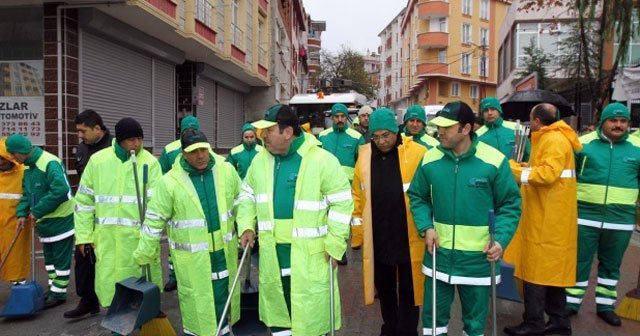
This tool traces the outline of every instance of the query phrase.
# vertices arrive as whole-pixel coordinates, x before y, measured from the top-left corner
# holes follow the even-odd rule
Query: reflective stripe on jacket
[[[110,306],[115,290],[115,283],[129,277],[141,275],[141,267],[134,260],[132,254],[138,244],[141,228],[132,164],[130,159],[123,162],[116,156],[115,144],[91,156],[81,179],[75,198],[77,206],[74,215],[76,227],[76,244],[86,244],[91,243],[95,244],[96,264],[95,290],[102,306]],[[161,176],[161,168],[155,157],[143,148],[137,155],[137,170],[140,190],[142,193],[143,165],[148,164],[148,203],[152,198],[154,186]],[[159,258],[152,265],[152,281],[161,287],[162,279]]]
[[[153,199],[148,208],[138,248],[134,253],[134,258],[140,263],[144,264],[160,258],[159,244],[163,230],[167,230],[173,263],[177,278],[180,309],[184,328],[198,335],[214,335],[217,328],[217,322],[212,281],[223,276],[232,279],[237,275],[238,239],[234,229],[235,212],[234,203],[240,189],[240,180],[233,167],[217,154],[212,154],[215,163],[212,169],[220,227],[216,232],[209,233],[204,211],[197,191],[188,173],[178,164],[155,185]],[[224,249],[226,264],[226,272],[212,273],[210,252]],[[238,322],[240,315],[240,292],[237,286],[232,299],[231,311],[232,323]],[[233,281],[229,280],[229,291]]]
[[[606,229],[633,231],[636,223],[636,201],[638,197],[638,192],[640,173],[640,138],[626,136],[622,139],[612,143],[601,134],[601,129],[596,130],[579,138],[584,148],[576,156],[577,191],[578,207],[578,224]]]
[[[41,239],[51,238],[48,242],[53,242],[61,240],[73,235],[74,231],[73,222],[70,217],[73,212],[74,204],[70,187],[62,161],[52,154],[45,151],[38,147],[34,147],[32,154],[24,164],[29,167],[24,172],[22,197],[16,211],[18,217],[26,217],[30,211],[37,219],[38,234]],[[30,199],[35,196],[35,200]],[[30,206],[33,201],[34,205]]]
[[[576,281],[577,245],[577,207],[574,151],[580,151],[582,147],[573,129],[561,120],[532,133],[532,151],[529,166],[521,166],[510,160],[511,167],[516,180],[521,182],[522,204],[522,217],[512,243],[505,251],[504,259],[515,266],[515,276],[525,281],[541,285],[560,287],[573,287]]]
[[[474,138],[472,145],[468,152],[456,157],[452,151],[439,146],[425,153],[421,166],[416,172],[408,191],[411,202],[411,209],[418,232],[423,232],[432,227],[436,230],[440,247],[437,251],[437,279],[452,284],[479,285],[490,285],[490,264],[482,250],[489,240],[488,211],[493,208],[496,214],[495,239],[504,248],[509,244],[517,225],[520,215],[521,197],[505,157],[495,149]],[[430,254],[425,253],[423,273],[431,275],[432,262]]]
[[[315,336],[329,332],[329,267],[324,254],[328,254],[335,259],[340,259],[345,251],[353,205],[349,183],[345,175],[340,173],[340,164],[334,156],[316,146],[316,142],[306,138],[297,152],[302,158],[295,189],[291,251],[291,320],[289,316],[282,289],[275,245],[273,205],[274,156],[266,150],[258,154],[251,165],[244,181],[239,199],[238,228],[241,233],[247,230],[258,230],[260,242],[260,283],[259,306],[261,320],[268,326],[291,327],[293,335]],[[335,287],[336,327],[341,326],[340,313],[339,288]]]

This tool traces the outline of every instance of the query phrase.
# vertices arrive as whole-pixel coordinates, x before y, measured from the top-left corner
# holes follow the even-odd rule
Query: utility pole
[[[481,77],[482,75],[481,81],[482,81],[480,89],[479,98],[479,104],[480,106],[480,101],[485,98],[486,93],[485,90],[487,75],[487,66],[486,51],[487,47],[486,42],[486,38],[483,38],[481,42],[482,55],[481,60]],[[479,109],[480,111],[480,107],[479,105]]]

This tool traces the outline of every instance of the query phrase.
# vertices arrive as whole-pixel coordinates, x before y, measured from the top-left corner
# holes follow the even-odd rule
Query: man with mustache
[[[426,114],[423,106],[417,105],[412,105],[407,110],[403,118],[405,124],[403,136],[408,137],[413,137],[413,141],[423,146],[428,149],[439,146],[439,141],[433,137],[426,133]]]
[[[327,129],[319,134],[319,140],[322,144],[322,148],[333,154],[339,161],[350,182],[353,181],[355,165],[358,158],[359,147],[365,144],[364,138],[359,132],[349,128],[346,123],[347,119],[348,109],[344,104],[339,103],[332,105],[331,114],[333,124],[332,128]],[[351,245],[355,249],[361,248],[362,240],[353,239]],[[345,265],[347,261],[346,254],[340,261],[340,265]],[[356,225],[360,225],[360,223],[351,223],[355,226],[351,230],[357,230]]]
[[[580,137],[583,148],[576,156],[578,208],[578,256],[576,286],[566,290],[569,315],[577,314],[588,286],[590,270],[594,255],[597,251],[599,264],[596,291],[597,316],[612,326],[620,326],[622,322],[613,310],[617,295],[616,288],[620,275],[619,271],[624,253],[628,245],[634,229],[636,220],[636,201],[639,187],[638,178],[640,171],[640,139],[636,137],[629,137],[629,129],[630,113],[626,106],[619,103],[612,103],[605,108],[601,115],[599,125],[595,131]]]

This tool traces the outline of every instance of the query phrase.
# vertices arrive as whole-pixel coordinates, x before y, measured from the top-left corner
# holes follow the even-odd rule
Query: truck
[[[354,91],[344,93],[335,93],[325,94],[322,92],[306,94],[296,94],[290,99],[289,104],[296,112],[302,123],[310,122],[312,133],[317,135],[323,130],[331,126],[332,122],[330,116],[331,107],[337,103],[341,103],[347,106],[349,112],[347,117],[349,125],[357,116],[358,110],[363,106],[367,104],[367,99],[364,95]]]

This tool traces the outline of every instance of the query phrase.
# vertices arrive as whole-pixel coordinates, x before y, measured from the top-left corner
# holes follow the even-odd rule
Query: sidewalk
[[[0,318],[0,336],[8,335],[49,336],[109,336],[112,334],[99,326],[106,313],[105,309],[97,315],[78,320],[67,320],[62,317],[63,312],[74,308],[79,300],[75,293],[74,278],[72,277],[67,303],[51,310],[43,311],[30,318],[9,320]],[[362,251],[349,250],[349,264],[339,268],[339,280],[341,292],[343,326],[338,335],[344,336],[359,335],[379,335],[381,320],[378,303],[364,307],[361,271],[362,265],[361,257]],[[618,336],[636,336],[640,334],[640,322],[624,320],[621,328],[609,327],[595,315],[594,289],[591,287],[585,298],[585,302],[579,315],[572,318],[573,335],[584,336],[607,335]],[[618,289],[620,301],[628,290],[635,286],[640,265],[640,234],[636,232],[624,259],[621,272],[622,276]],[[522,304],[498,299],[498,335],[503,335],[501,327],[520,323],[523,309]],[[178,334],[182,333],[181,321],[176,292],[162,294],[162,307]],[[456,298],[452,312],[449,335],[460,335],[462,328],[459,302]],[[8,299],[10,288],[7,283],[0,283],[0,306],[4,306]],[[40,256],[36,264],[39,283],[46,284],[46,274],[44,270],[43,261]],[[592,283],[595,283],[595,274],[592,270]],[[163,246],[163,251],[166,256],[166,242]],[[167,265],[165,261],[164,267],[166,276]],[[490,324],[486,332],[490,333]],[[420,324],[419,331],[423,330]]]

